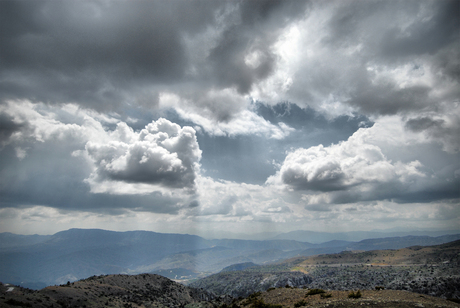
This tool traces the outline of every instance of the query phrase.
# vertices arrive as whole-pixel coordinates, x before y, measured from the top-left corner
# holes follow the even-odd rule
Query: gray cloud
[[[120,123],[115,130],[104,130],[101,123],[84,111],[49,107],[29,104],[16,105],[12,103],[6,106],[2,117],[11,122],[13,113],[15,122],[21,124],[15,127],[17,134],[14,138],[10,137],[0,151],[0,207],[27,207],[42,205],[64,210],[96,212],[118,215],[129,210],[176,214],[185,206],[188,197],[177,193],[170,193],[153,188],[134,194],[129,190],[118,190],[105,191],[98,186],[108,182],[141,183],[153,183],[169,187],[193,189],[197,162],[201,154],[192,128],[182,128],[166,120],[159,120],[138,133],[133,132],[125,123]],[[116,157],[126,164],[113,165],[119,169],[107,170],[108,163],[100,163],[99,170],[94,168],[95,154],[113,163]],[[89,139],[93,141],[93,156],[86,156],[85,146]],[[115,157],[110,157],[103,151],[111,141],[111,150]],[[160,148],[164,149],[163,156],[159,158],[152,154]],[[18,155],[17,148],[23,148],[24,155]],[[139,154],[139,148],[145,160],[133,154]],[[93,173],[92,182],[87,180]],[[107,171],[102,176],[98,171]],[[155,124],[158,130],[155,135]]]
[[[120,110],[125,104],[138,105],[145,108],[158,107],[158,94],[162,91],[172,91],[193,102],[210,109],[210,116],[225,121],[241,108],[230,107],[234,102],[224,98],[221,104],[219,96],[205,98],[209,91],[218,91],[228,88],[235,88],[241,93],[247,93],[253,84],[267,77],[276,66],[276,58],[270,50],[282,27],[305,11],[306,1],[244,1],[231,3],[219,1],[138,1],[134,4],[126,2],[82,2],[64,1],[60,2],[40,0],[31,5],[25,1],[2,1],[0,44],[5,47],[0,51],[0,91],[2,100],[24,98],[51,103],[72,102],[101,111]],[[236,106],[244,105],[245,101],[237,102]],[[206,35],[207,31],[215,34]]]
[[[217,2],[147,1],[139,1],[134,5],[127,2],[111,2],[35,1],[32,6],[26,1],[2,1],[2,33],[0,41],[3,47],[0,56],[2,65],[1,84],[3,98],[25,97],[48,102],[77,102],[88,107],[103,110],[128,99],[128,93],[146,85],[168,83],[182,79],[187,65],[187,57],[182,40],[182,34],[198,32],[207,24],[213,21],[215,9],[221,5]]]
[[[307,34],[299,40],[298,50],[311,50],[310,54],[302,61],[294,64],[292,82],[286,92],[292,101],[302,106],[309,105],[315,108],[323,108],[327,113],[329,109],[334,110],[334,102],[340,102],[345,111],[345,103],[354,110],[369,115],[384,115],[416,113],[423,109],[432,109],[444,102],[457,100],[459,95],[458,84],[458,49],[459,39],[458,34],[459,22],[454,12],[459,10],[459,1],[403,1],[399,2],[377,1],[354,1],[350,2],[336,1],[338,2],[314,3],[312,11],[323,13],[324,27],[310,20],[316,15],[309,15],[303,27],[314,26],[316,41]]]
[[[113,134],[115,138],[106,143],[95,142],[89,141],[86,145],[86,150],[89,156],[94,162],[96,166],[96,171],[91,177],[97,182],[108,180],[136,183],[158,184],[173,188],[193,188],[199,161],[202,157],[193,128],[189,127],[180,128],[180,126],[165,119],[162,118],[148,125],[137,134],[124,123],[119,124]]]
[[[8,141],[12,134],[16,132],[21,130],[24,126],[24,124],[14,122],[13,117],[9,115],[2,113],[0,113],[0,145],[2,145]]]
[[[420,132],[429,129],[442,127],[445,122],[443,119],[438,119],[434,120],[428,117],[421,117],[417,118],[411,119],[406,122],[406,127],[411,130],[415,132]]]

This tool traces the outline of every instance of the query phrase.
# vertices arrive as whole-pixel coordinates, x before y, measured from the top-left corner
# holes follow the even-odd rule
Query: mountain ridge
[[[37,289],[48,285],[61,284],[69,280],[73,281],[94,275],[126,273],[130,274],[180,268],[196,273],[193,278],[203,277],[220,271],[224,268],[233,264],[248,262],[259,264],[268,264],[297,256],[305,256],[324,253],[336,253],[345,250],[368,250],[380,248],[395,248],[428,243],[440,243],[460,238],[460,234],[451,236],[374,239],[362,242],[334,241],[318,244],[288,240],[277,240],[255,241],[225,239],[221,240],[207,240],[195,235],[190,235],[144,231],[133,231],[119,232],[100,229],[69,229],[45,238],[38,238],[32,235],[30,242],[27,237],[19,236],[22,242],[17,245],[7,244],[0,248],[0,281],[18,284]],[[4,235],[11,238],[10,234],[0,234],[0,241]]]

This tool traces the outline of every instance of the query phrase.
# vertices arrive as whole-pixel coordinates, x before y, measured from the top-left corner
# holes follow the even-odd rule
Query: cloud
[[[415,155],[419,159],[413,160],[413,156],[406,156],[401,154],[434,142],[432,139],[426,139],[405,129],[404,122],[395,118],[389,118],[385,121],[377,122],[373,127],[360,129],[345,141],[326,147],[322,145],[306,148],[299,148],[288,153],[277,174],[268,178],[267,185],[281,185],[302,195],[302,199],[309,204],[318,204],[351,203],[363,200],[381,200],[390,199],[402,202],[419,202],[453,198],[458,198],[458,192],[455,188],[459,181],[452,172],[447,173],[431,168],[439,162],[430,160],[429,155]],[[444,165],[449,165],[455,171],[458,167],[458,162],[446,161]],[[386,155],[392,155],[400,160],[393,161]]]
[[[6,141],[0,152],[1,207],[27,207],[39,205],[65,210],[85,211],[117,215],[130,209],[140,211],[175,214],[190,201],[199,167],[198,163],[201,156],[194,130],[189,127],[182,127],[164,119],[152,122],[142,130],[135,132],[125,123],[114,117],[79,108],[75,105],[53,106],[16,101],[1,105],[0,114],[20,126]],[[92,153],[87,153],[86,146],[91,149]]]
[[[136,133],[124,123],[119,123],[115,131],[110,134],[113,139],[104,143],[89,141],[86,145],[87,154],[95,164],[96,170],[90,177],[92,183],[106,180],[133,183],[155,184],[172,188],[193,188],[195,184],[196,172],[198,171],[201,154],[196,138],[194,129],[190,127],[181,127],[161,117],[160,119],[151,123],[138,133]]]
[[[2,113],[0,113],[0,145],[4,145],[10,138],[15,132],[19,132],[23,127],[23,124],[15,122],[12,116]]]
[[[245,94],[258,82],[266,78],[275,70],[277,59],[271,49],[283,27],[292,20],[301,17],[307,5],[304,1],[237,2],[201,1],[186,3],[179,1],[139,1],[134,4],[126,2],[79,2],[67,1],[59,2],[40,0],[29,6],[21,2],[7,1],[1,3],[2,19],[0,41],[3,47],[0,53],[0,100],[23,99],[56,104],[73,103],[100,111],[121,111],[127,106],[137,106],[145,108],[158,108],[160,93],[173,92],[196,104],[198,108],[205,105],[208,109],[208,117],[219,122],[225,121],[246,104]],[[238,102],[233,104],[235,95],[228,96],[228,91],[236,91]],[[215,97],[212,93],[222,93]]]
[[[365,184],[382,183],[397,181],[403,181],[403,177],[422,177],[425,175],[417,169],[421,167],[419,162],[415,161],[406,165],[393,163],[385,158],[380,148],[376,146],[364,143],[355,136],[345,142],[327,147],[321,145],[305,149],[300,149],[288,154],[279,172],[283,183],[297,190],[306,190],[326,192],[328,191],[345,190]]]
[[[414,132],[421,133],[429,140],[441,144],[444,151],[454,154],[460,152],[460,105],[457,101],[456,103],[446,105],[441,109],[433,112],[421,113],[419,116],[408,119],[405,125],[407,129]]]
[[[458,100],[458,62],[456,58],[459,40],[455,30],[458,26],[458,19],[451,13],[459,6],[456,1],[435,2],[421,1],[411,1],[392,3],[382,1],[368,2],[358,1],[346,2],[336,1],[334,2],[313,2],[307,14],[301,19],[293,21],[278,38],[274,51],[279,58],[277,68],[271,75],[257,84],[250,95],[257,99],[275,104],[283,100],[292,101],[302,107],[309,106],[323,112],[331,117],[356,112],[371,116],[417,113],[421,110],[435,108],[447,102],[451,103]],[[389,17],[393,23],[388,24]]]

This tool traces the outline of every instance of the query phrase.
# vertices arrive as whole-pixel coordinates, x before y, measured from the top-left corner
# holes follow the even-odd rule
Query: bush
[[[14,306],[27,307],[31,307],[33,306],[29,303],[25,303],[14,299],[10,299],[4,303]]]
[[[331,293],[325,294],[327,293],[323,293],[319,295],[322,297],[320,298],[331,298],[332,296],[332,294]]]
[[[354,292],[353,291],[348,294],[348,298],[355,298],[355,299],[363,297],[362,296],[362,295],[359,289],[356,293]]]
[[[262,299],[256,299],[253,303],[251,307],[254,308],[282,308],[282,305],[278,305],[270,304],[265,303]]]
[[[305,306],[307,305],[307,302],[304,300],[303,300],[296,302],[294,305],[294,307],[297,307],[295,308]]]
[[[327,293],[322,289],[311,289],[306,293],[306,297],[312,295]]]
[[[261,294],[261,292],[256,292],[252,294],[247,297],[243,303],[242,301],[242,305],[247,306],[247,305],[255,303],[258,299],[257,299]]]

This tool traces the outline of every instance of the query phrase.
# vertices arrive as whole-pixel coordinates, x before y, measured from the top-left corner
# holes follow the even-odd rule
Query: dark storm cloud
[[[380,86],[370,86],[370,84],[360,85],[359,90],[354,93],[353,98],[347,101],[350,105],[358,106],[360,110],[368,114],[376,113],[382,115],[391,115],[406,111],[414,110],[429,106],[430,100],[427,98],[430,90],[428,87],[419,86],[415,86],[402,89],[397,89],[397,84],[388,84]]]
[[[209,59],[213,66],[214,73],[223,87],[230,87],[235,86],[240,93],[246,93],[251,90],[253,84],[269,76],[275,68],[276,62],[276,56],[270,50],[271,45],[274,43],[278,36],[280,31],[287,23],[300,16],[305,12],[307,2],[303,1],[283,1],[276,0],[272,1],[245,1],[240,3],[240,21],[225,31],[216,46],[210,52]],[[248,55],[249,51],[249,56],[253,56],[252,61]]]
[[[441,119],[434,120],[428,117],[421,117],[417,118],[411,119],[406,122],[406,127],[411,130],[415,132],[420,132],[429,129],[442,127],[445,121]]]
[[[98,109],[104,109],[104,105],[123,99],[126,91],[150,83],[165,83],[180,80],[183,76],[187,60],[181,35],[197,31],[213,19],[213,12],[218,2],[149,1],[138,1],[134,3],[122,1],[105,2],[41,1],[1,1],[2,27],[0,42],[2,46],[0,53],[1,71],[1,88],[4,98],[28,97],[49,102],[73,101]]]
[[[53,1],[39,0],[32,3],[28,1],[0,1],[1,26],[0,43],[0,86],[1,100],[23,98],[52,103],[75,102],[81,105],[99,110],[115,110],[125,103],[154,107],[158,104],[158,92],[172,88],[193,99],[204,94],[209,90],[235,87],[240,93],[246,93],[254,83],[267,77],[274,70],[276,59],[269,49],[279,34],[279,29],[294,17],[301,15],[305,10],[306,1],[247,1],[235,2],[213,1],[108,1]],[[197,55],[187,48],[186,38],[194,44],[205,46],[200,52],[209,53],[207,63],[193,63]],[[215,42],[196,42],[195,35],[214,28],[223,33]],[[187,84],[193,83],[203,89],[190,91]],[[246,56],[252,52],[254,56],[250,65],[245,62]],[[230,18],[219,21],[230,10]],[[191,76],[188,72],[192,66],[197,69]],[[218,116],[225,120],[227,116]]]
[[[459,36],[460,20],[457,13],[460,11],[460,5],[459,1],[453,0],[448,1],[436,1],[432,18],[425,20],[419,20],[403,30],[390,28],[383,36],[382,41],[380,42],[383,55],[393,57],[399,57],[419,55],[427,53],[431,54],[448,45],[452,42],[458,40]],[[426,3],[418,2],[413,4],[423,7]]]
[[[16,132],[21,130],[24,126],[24,124],[19,124],[15,122],[14,122],[12,117],[6,114],[0,113],[0,147],[4,143],[8,141],[12,134]]]
[[[439,117],[422,116],[410,119],[405,123],[405,128],[413,132],[423,132],[427,136],[431,138],[435,141],[443,144],[443,149],[448,152],[453,153],[458,153],[460,150],[460,125],[458,117],[455,117],[455,112],[453,118],[446,117],[446,119],[440,118]]]
[[[296,96],[296,100],[304,100],[313,106],[321,104],[330,94],[342,102],[350,105],[356,110],[368,115],[383,115],[406,114],[439,105],[442,101],[452,101],[458,99],[458,80],[460,63],[458,59],[460,21],[458,15],[460,3],[455,1],[356,1],[315,3],[318,10],[324,9],[330,13],[325,19],[325,27],[317,29],[321,42],[312,48],[319,48],[320,52],[302,63],[301,69],[296,73],[290,92]],[[421,76],[430,76],[429,73],[437,75],[430,82]],[[438,91],[441,86],[446,91]],[[457,85],[450,84],[453,80]]]

